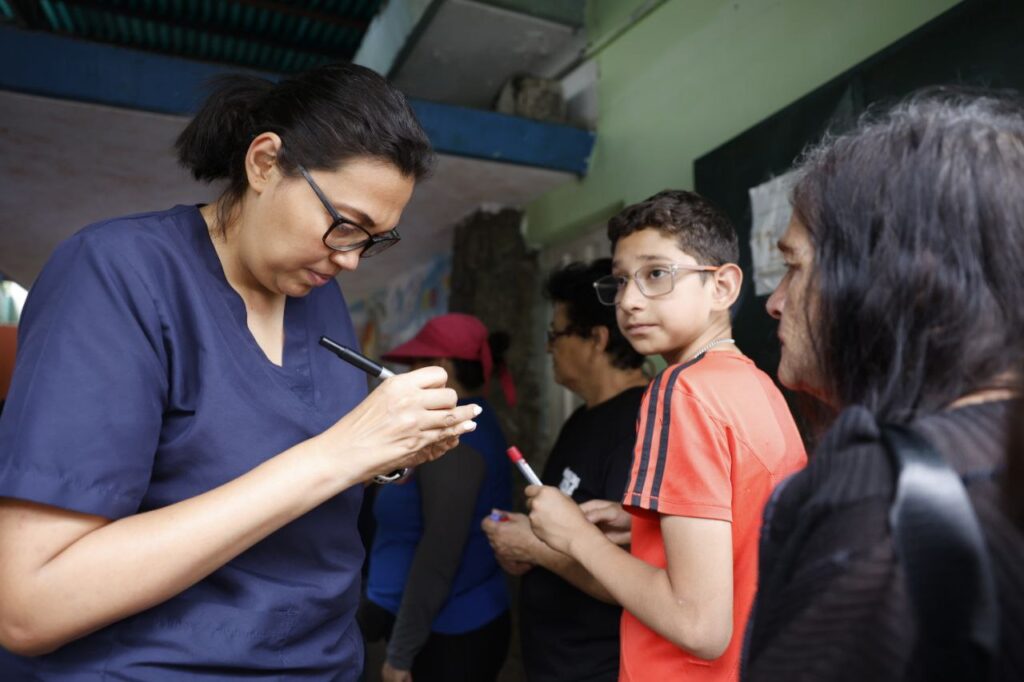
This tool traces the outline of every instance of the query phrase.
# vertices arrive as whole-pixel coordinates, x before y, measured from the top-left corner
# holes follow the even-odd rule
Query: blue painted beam
[[[434,103],[420,100],[412,100],[412,106],[438,152],[475,158],[480,158],[571,172],[583,176],[596,138],[594,133],[569,126],[541,122],[487,111]]]
[[[202,101],[204,83],[215,75],[241,71],[239,69],[67,38],[51,34],[0,26],[0,89],[45,96],[176,115],[192,115]],[[594,142],[594,133],[567,126],[545,123],[484,111],[417,100],[411,102],[437,152],[558,170],[584,175]],[[276,80],[281,74],[258,73]]]
[[[211,77],[231,71],[222,66],[164,56],[120,47],[72,39],[47,33],[0,27],[0,88],[55,98],[89,102],[139,110],[182,115],[193,114],[202,100],[202,84]]]

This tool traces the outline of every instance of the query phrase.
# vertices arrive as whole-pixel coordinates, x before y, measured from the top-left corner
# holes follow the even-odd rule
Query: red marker
[[[543,485],[539,478],[524,458],[522,454],[517,447],[513,446],[507,449],[507,454],[510,459],[519,469],[525,478],[533,485]]]

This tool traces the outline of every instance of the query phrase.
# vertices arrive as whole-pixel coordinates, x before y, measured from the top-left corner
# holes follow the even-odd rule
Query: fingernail
[[[463,423],[463,431],[468,432],[475,430],[477,426],[476,422],[472,421],[467,421]]]
[[[472,409],[474,416],[478,416],[482,413],[483,409],[482,407],[476,404],[472,404]]]

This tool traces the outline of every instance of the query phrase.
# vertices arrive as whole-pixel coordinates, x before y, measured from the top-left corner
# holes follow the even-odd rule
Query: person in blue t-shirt
[[[461,443],[444,458],[418,468],[409,482],[379,490],[373,507],[377,525],[369,561],[366,599],[360,611],[360,623],[368,641],[388,638],[386,660],[381,671],[382,682],[487,682],[496,679],[507,653],[510,632],[509,601],[505,577],[478,522],[495,507],[509,508],[511,501],[511,479],[505,439],[494,412],[483,397],[493,373],[497,372],[508,405],[515,405],[515,388],[503,359],[509,338],[503,333],[490,334],[478,317],[452,312],[432,319],[410,340],[384,355],[386,360],[418,367],[436,365],[447,369],[450,385],[459,393],[459,404],[478,404],[483,408],[476,431],[461,438]]]
[[[376,475],[435,459],[473,428],[479,406],[459,405],[442,368],[426,368],[387,380],[367,397],[365,375],[316,346],[321,334],[355,346],[352,324],[335,277],[398,242],[396,227],[413,190],[433,162],[429,142],[404,97],[368,68],[331,64],[274,83],[247,75],[222,78],[176,142],[179,159],[201,181],[227,181],[218,202],[114,219],[89,226],[58,247],[32,288],[21,322],[16,370],[0,424],[0,645],[3,679],[263,679],[357,680],[362,667],[362,645],[355,619],[364,552],[355,526],[364,482]]]

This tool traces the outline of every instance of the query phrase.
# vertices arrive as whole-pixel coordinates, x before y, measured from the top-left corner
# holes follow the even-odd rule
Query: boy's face
[[[673,275],[663,273],[674,278],[673,288],[669,293],[651,297],[646,296],[640,292],[633,277],[636,271],[644,266],[678,264],[701,265],[694,257],[680,249],[676,240],[651,227],[633,233],[617,241],[614,251],[612,274],[628,278],[628,282],[616,306],[617,320],[620,328],[633,347],[641,354],[661,354],[670,365],[685,360],[688,352],[709,326],[714,309],[713,302],[714,282],[712,277],[702,276],[699,272],[680,270]]]

